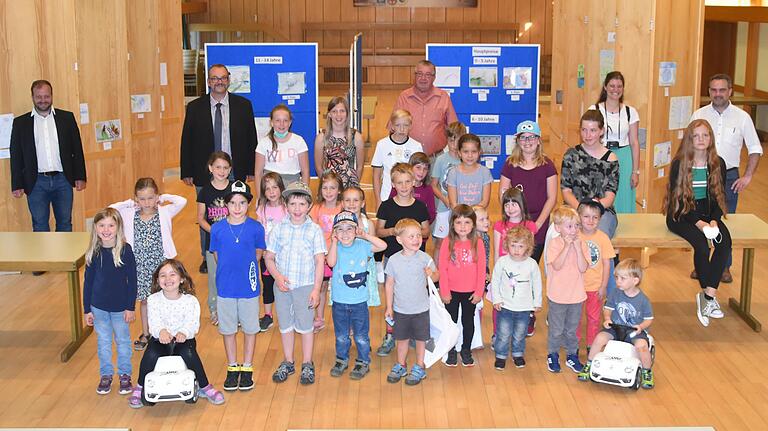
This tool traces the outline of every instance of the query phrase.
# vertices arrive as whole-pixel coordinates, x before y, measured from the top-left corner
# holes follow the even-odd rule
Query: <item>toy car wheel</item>
[[[193,394],[192,398],[184,401],[189,404],[193,404],[197,402],[198,400],[199,384],[197,380],[195,380],[193,387]]]
[[[651,364],[653,365],[655,361],[655,346],[652,346],[650,350],[651,360]]]
[[[151,402],[147,400],[145,394],[146,396],[145,388],[142,388],[141,399],[142,403],[146,406],[153,406],[156,404],[153,402]]]
[[[631,389],[636,390],[640,389],[641,383],[641,369],[639,366],[636,372],[636,374],[634,383],[631,387]]]

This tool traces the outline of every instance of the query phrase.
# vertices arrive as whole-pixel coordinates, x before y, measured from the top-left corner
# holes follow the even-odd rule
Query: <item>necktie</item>
[[[216,108],[214,122],[214,151],[222,151],[222,116],[221,109],[222,103],[216,103]]]

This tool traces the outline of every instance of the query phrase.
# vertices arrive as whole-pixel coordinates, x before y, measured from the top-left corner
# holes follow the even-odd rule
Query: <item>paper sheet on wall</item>
[[[670,97],[669,120],[669,130],[675,130],[684,128],[688,125],[692,112],[693,96],[681,96],[679,97]]]
[[[6,114],[0,114],[0,149],[8,149],[10,146],[10,142],[12,126],[14,117],[12,113]]]
[[[257,136],[260,138],[266,138],[268,134],[271,127],[270,124],[270,117],[254,117],[255,126],[257,131]]]
[[[461,87],[460,73],[461,74],[461,66],[437,66],[435,79],[434,86],[439,87]]]
[[[85,124],[89,124],[90,120],[89,119],[89,110],[88,103],[80,103],[79,105],[80,117],[80,124],[85,125]]]
[[[600,66],[600,80],[603,81],[604,77],[609,73],[615,70],[614,68],[615,58],[615,51],[611,49],[612,50],[600,50],[599,56]]]
[[[666,141],[654,145],[654,167],[657,168],[669,164],[671,161],[671,141]]]
[[[159,62],[160,80],[160,85],[163,86],[167,86],[168,84],[167,63],[163,62]]]

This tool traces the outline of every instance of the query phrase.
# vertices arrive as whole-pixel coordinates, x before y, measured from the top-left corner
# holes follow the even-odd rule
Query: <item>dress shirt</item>
[[[45,116],[40,115],[34,107],[30,113],[34,120],[34,135],[37,160],[38,172],[50,172],[52,171],[63,172],[63,170],[59,148],[59,143],[53,108],[52,106],[49,114]]]
[[[742,142],[746,145],[749,154],[763,154],[762,147],[751,118],[745,111],[729,103],[722,115],[710,104],[699,109],[693,113],[691,120],[702,119],[708,121],[713,130],[718,155],[724,159],[727,169],[739,167]]]
[[[392,111],[402,109],[409,111],[412,116],[412,126],[409,136],[422,143],[424,151],[427,155],[433,155],[444,149],[448,141],[444,130],[448,124],[457,121],[457,116],[448,93],[434,86],[427,97],[423,99],[417,95],[413,87],[403,91],[398,98]]]
[[[221,150],[232,156],[230,140],[230,132],[229,125],[230,121],[229,104],[229,93],[227,92],[225,96],[221,101],[217,101],[212,97],[210,97],[211,109],[211,114],[212,124],[215,124],[216,103],[221,103],[222,127],[222,137]]]

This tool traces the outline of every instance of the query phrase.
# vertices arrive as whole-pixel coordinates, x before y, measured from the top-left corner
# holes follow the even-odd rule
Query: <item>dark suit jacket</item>
[[[14,119],[11,137],[10,151],[11,157],[11,190],[24,189],[26,194],[30,194],[36,182],[38,170],[34,131],[34,120],[30,111]],[[79,129],[73,113],[62,109],[54,108],[54,116],[59,144],[59,149],[63,172],[66,178],[73,187],[76,180],[86,181],[86,167]]]
[[[210,95],[204,95],[188,103],[182,133],[180,153],[180,178],[192,177],[196,186],[202,186],[210,181],[210,175],[207,165],[208,158],[214,150],[213,135],[213,127],[211,115]],[[243,97],[229,93],[229,128],[234,178],[245,181],[246,177],[254,174],[255,152],[257,138],[252,105],[249,100]]]

